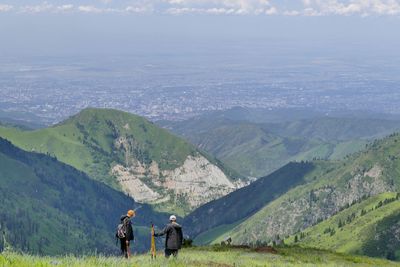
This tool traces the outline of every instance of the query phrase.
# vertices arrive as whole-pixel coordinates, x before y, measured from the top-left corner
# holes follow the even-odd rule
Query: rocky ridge
[[[231,182],[227,176],[217,167],[209,162],[205,157],[198,155],[196,156],[188,156],[183,165],[172,170],[167,170],[159,171],[158,163],[153,161],[149,166],[138,162],[128,167],[118,164],[113,167],[111,172],[116,178],[125,193],[130,194],[137,202],[154,203],[162,203],[171,200],[170,194],[174,195],[174,198],[183,198],[188,203],[190,208],[195,208],[209,201],[225,195],[236,189],[238,185]]]

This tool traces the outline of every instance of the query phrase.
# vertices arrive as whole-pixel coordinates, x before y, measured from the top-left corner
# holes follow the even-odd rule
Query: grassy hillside
[[[119,136],[134,136],[137,156],[142,163],[152,160],[158,161],[161,169],[170,169],[181,165],[188,155],[196,153],[196,149],[184,141],[159,128],[143,118],[124,112],[107,109],[85,109],[80,113],[53,127],[31,131],[23,131],[13,128],[0,127],[0,135],[25,150],[46,153],[56,156],[59,160],[87,173],[94,178],[118,188],[114,178],[110,177],[109,170],[112,163],[125,160],[123,153],[113,150],[115,139]]]
[[[221,223],[202,233],[199,238],[208,242],[213,239],[212,243],[218,243],[230,235],[234,244],[256,244],[271,243],[290,235],[295,234],[330,218],[339,212],[348,208],[354,204],[373,196],[388,192],[400,192],[400,136],[396,133],[388,137],[371,144],[363,151],[348,157],[342,161],[312,161],[313,169],[298,179],[302,182],[295,187],[291,187],[285,192],[268,202],[253,215],[242,220],[232,221],[227,224]],[[368,242],[364,242],[365,246],[361,251],[370,255],[382,257],[397,255],[400,244],[397,236],[392,240],[389,233],[397,230],[397,202],[386,206],[366,216],[374,216],[369,220],[373,223],[379,220],[374,231],[369,229],[367,233],[374,233],[374,238],[370,238]],[[243,205],[232,202],[220,202],[211,210],[241,210]],[[207,209],[200,209],[197,218],[208,218]],[[382,247],[382,240],[391,240],[392,247]],[[261,193],[253,194],[250,190],[248,194],[255,199]],[[388,208],[394,208],[388,213],[380,214]],[[349,237],[358,238],[356,233],[354,237],[349,233]]]
[[[399,194],[393,193],[384,193],[379,195],[371,197],[344,210],[324,221],[312,227],[307,228],[302,232],[285,239],[285,244],[298,244],[305,247],[312,247],[331,250],[339,252],[355,254],[363,254],[371,256],[383,256],[395,260],[400,260],[400,236],[396,233],[400,232],[400,207]]]
[[[49,128],[30,131],[24,131],[20,129],[0,126],[0,136],[9,140],[15,145],[25,150],[44,153],[54,156],[59,160],[72,166],[84,172],[94,179],[102,182],[114,188],[131,194],[139,198],[132,190],[137,190],[138,185],[130,191],[122,186],[119,180],[129,181],[134,180],[149,192],[145,195],[156,196],[155,199],[164,199],[165,205],[159,207],[162,209],[183,210],[187,211],[191,208],[188,204],[187,195],[179,195],[172,190],[165,189],[163,183],[169,176],[174,175],[173,171],[177,168],[182,166],[189,157],[204,157],[227,175],[228,179],[241,177],[234,172],[225,167],[222,163],[199,151],[192,145],[181,139],[158,127],[144,118],[120,111],[108,109],[86,109],[62,123]],[[211,200],[218,196],[212,195]],[[117,166],[117,171],[113,168]]]
[[[1,237],[0,249],[10,246],[17,251],[24,251],[49,255],[74,253],[78,254],[91,252],[114,253],[118,251],[115,245],[114,232],[120,217],[129,209],[139,207],[133,200],[103,184],[93,180],[81,172],[69,166],[59,162],[54,158],[41,154],[26,152],[17,148],[7,141],[0,138],[0,193],[2,197],[0,204],[0,230],[5,233],[6,244]],[[141,229],[148,227],[151,221],[161,223],[166,220],[168,216],[154,212],[148,205],[142,205],[134,222],[138,241],[138,250],[144,250],[148,242],[148,229],[145,234]]]
[[[172,259],[168,260],[164,259],[160,251],[156,260],[151,260],[149,255],[137,255],[128,260],[120,258],[108,258],[100,256],[68,257],[59,258],[51,257],[40,257],[24,255],[19,255],[10,253],[0,254],[0,265],[24,267],[27,266],[42,266],[44,267],[57,265],[62,267],[105,266],[139,266],[143,267],[150,266],[203,267],[215,266],[216,267],[243,267],[252,266],[256,267],[281,266],[299,266],[303,267],[312,266],[333,266],[337,267],[342,266],[361,266],[366,267],[371,266],[399,266],[399,264],[390,261],[359,256],[353,256],[312,249],[304,249],[295,247],[289,248],[278,248],[275,253],[268,253],[261,249],[210,248],[197,248],[183,249],[180,253],[178,259]]]
[[[226,229],[241,220],[250,216],[270,202],[282,195],[295,186],[305,183],[303,179],[307,173],[311,172],[314,168],[314,164],[304,163],[291,163],[268,176],[259,179],[251,184],[232,193],[226,196],[208,203],[195,210],[184,219],[184,224],[188,229],[189,234],[194,237],[201,233],[211,235],[205,231],[213,229],[215,227]],[[210,239],[215,234],[215,228],[212,235],[206,239]],[[220,228],[217,232],[221,232]]]
[[[330,141],[334,140],[341,141],[351,140],[363,138],[378,138],[392,133],[395,131],[400,129],[400,122],[396,120],[373,119],[344,117],[319,117],[311,119],[306,119],[295,121],[272,124],[275,127],[269,127],[273,133],[289,137],[293,136]]]
[[[232,114],[225,116],[213,113],[186,121],[169,123],[163,122],[164,126],[169,128],[176,133],[182,136],[200,148],[212,154],[242,174],[247,176],[258,177],[268,174],[291,161],[298,160],[311,160],[315,158],[326,159],[340,159],[345,156],[363,149],[369,140],[389,134],[400,128],[400,122],[392,120],[348,118],[320,117],[292,121],[288,121],[256,123],[232,118]]]
[[[283,122],[294,121],[313,118],[324,116],[324,113],[319,112],[312,109],[304,108],[255,108],[241,107],[237,106],[227,110],[212,111],[205,113],[205,116],[215,118],[222,119],[220,118],[227,119],[233,121],[243,121],[255,123],[270,123]]]
[[[314,164],[320,165],[323,171],[318,174],[313,171],[307,174],[304,179],[307,183],[300,185],[268,204],[254,215],[222,235],[216,242],[222,240],[223,236],[230,235],[235,243],[256,243],[271,242],[280,237],[286,236],[303,230],[329,218],[341,210],[367,197],[387,192],[395,192],[400,190],[400,159],[399,155],[400,147],[400,138],[398,134],[394,134],[389,137],[373,143],[366,150],[348,158],[344,161],[333,164],[329,162],[315,162]],[[387,255],[378,253],[382,258]],[[370,245],[376,248],[380,244]],[[387,229],[381,229],[384,234]]]
[[[218,121],[209,121],[208,118],[205,122],[196,120],[183,122],[179,129],[173,127],[172,129],[183,136],[203,150],[207,151],[244,175],[255,177],[264,176],[284,165],[296,156],[314,148],[323,145],[319,141],[307,142],[307,140],[296,138],[282,138],[269,132],[259,125],[245,122],[233,122],[224,120]],[[311,158],[317,156],[326,157],[326,152],[318,154],[314,153]],[[304,154],[304,159],[308,155]]]

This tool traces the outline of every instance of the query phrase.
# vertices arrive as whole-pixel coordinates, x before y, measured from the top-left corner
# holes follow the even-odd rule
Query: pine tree
[[[364,216],[367,212],[366,213],[365,209],[362,209],[361,214],[361,216]]]

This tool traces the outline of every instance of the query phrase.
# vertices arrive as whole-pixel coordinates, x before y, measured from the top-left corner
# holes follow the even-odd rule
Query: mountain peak
[[[111,109],[87,108],[63,122],[50,128],[34,131],[21,132],[15,129],[0,129],[0,136],[4,136],[26,150],[47,153],[55,156],[60,160],[86,173],[92,178],[100,181],[131,196],[137,201],[158,205],[160,210],[172,210],[176,213],[183,214],[204,203],[224,195],[234,190],[237,186],[230,178],[231,174],[221,163],[197,149],[183,139],[178,137],[159,127],[142,117],[122,111]]]
[[[123,119],[127,120],[138,119],[145,121],[148,121],[145,118],[134,114],[128,113],[129,112],[119,110],[107,108],[97,108],[89,107],[82,110],[78,113],[74,115],[59,124],[66,124],[71,122],[82,121],[86,121],[94,118],[97,119]]]

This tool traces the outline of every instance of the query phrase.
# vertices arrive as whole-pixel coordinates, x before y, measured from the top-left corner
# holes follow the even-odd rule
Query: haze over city
[[[369,110],[382,113],[400,113],[397,103],[400,99],[398,93],[399,86],[400,38],[398,34],[400,7],[399,1],[269,1],[261,0],[215,1],[114,1],[0,1],[0,8],[0,94],[0,110],[6,114],[19,113],[22,119],[38,120],[45,124],[54,124],[88,106],[118,108],[156,119],[180,120],[211,110],[229,109],[236,106],[266,108],[309,108],[327,112],[334,110]]]

